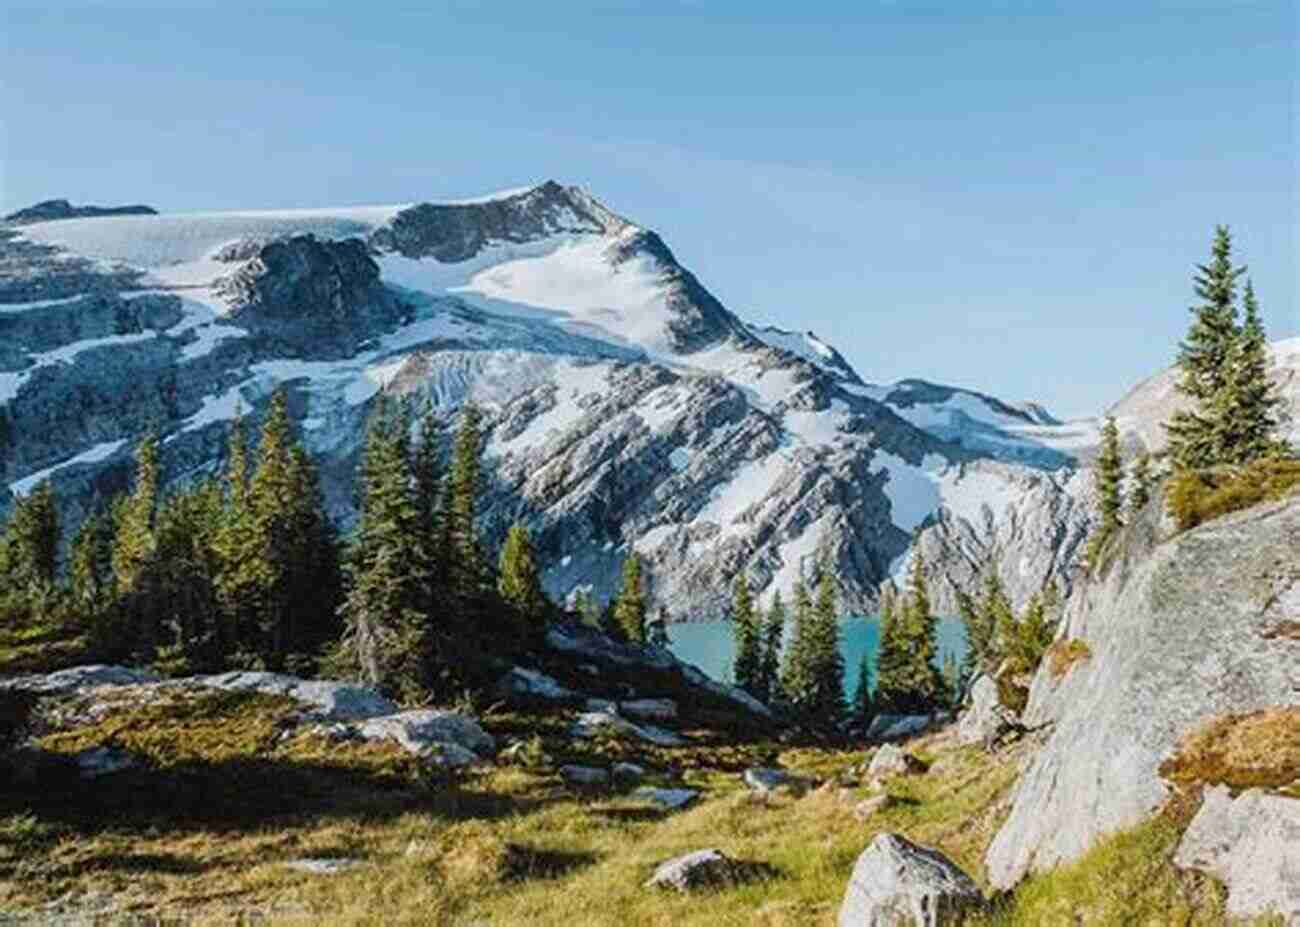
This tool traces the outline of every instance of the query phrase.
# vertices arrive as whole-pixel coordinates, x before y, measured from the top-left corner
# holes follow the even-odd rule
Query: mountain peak
[[[156,215],[157,211],[151,207],[139,204],[107,207],[91,205],[76,206],[66,199],[53,199],[39,202],[33,205],[6,215],[3,221],[13,224],[24,224],[65,219],[128,215]]]

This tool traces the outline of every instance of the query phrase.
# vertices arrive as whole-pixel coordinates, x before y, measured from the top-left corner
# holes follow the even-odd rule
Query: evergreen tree
[[[790,645],[785,652],[782,673],[782,686],[787,697],[796,710],[804,711],[809,703],[813,688],[813,668],[811,664],[813,653],[813,611],[812,602],[802,578],[798,578],[793,589],[793,628]]]
[[[468,402],[462,410],[460,423],[454,438],[442,522],[448,591],[471,637],[494,631],[494,585],[478,535],[476,523],[483,479],[481,471],[482,436],[482,414],[476,405]]]
[[[442,429],[435,415],[432,402],[427,399],[421,420],[419,439],[414,449],[412,462],[416,522],[422,544],[421,556],[423,569],[429,577],[430,600],[427,607],[432,611],[445,606],[435,601],[436,593],[444,587],[447,581],[447,564],[442,542],[446,535],[439,523],[442,488],[441,460]]]
[[[644,643],[646,638],[645,628],[647,608],[646,597],[639,555],[634,550],[624,561],[622,575],[622,583],[612,609],[612,619],[622,637],[633,643]]]
[[[913,553],[908,586],[908,595],[902,607],[902,619],[900,623],[907,654],[904,677],[903,694],[908,714],[929,711],[945,701],[943,681],[937,662],[937,621],[930,604],[922,559],[918,550]]]
[[[1026,605],[1024,613],[1018,621],[1013,621],[1007,633],[1006,653],[1012,672],[1018,674],[1032,673],[1039,664],[1054,635],[1053,622],[1049,619],[1041,594],[1035,594]]]
[[[734,670],[734,683],[746,692],[757,696],[761,689],[762,655],[762,642],[761,631],[746,577],[742,571],[736,578],[733,588],[731,617],[736,654]]]
[[[4,581],[12,587],[36,585],[52,587],[57,576],[60,527],[56,498],[49,480],[41,480],[26,497],[19,497],[10,516],[4,537],[5,556]]]
[[[1123,466],[1120,454],[1118,430],[1113,416],[1108,416],[1102,430],[1102,445],[1094,469],[1094,485],[1098,500],[1099,519],[1090,536],[1086,553],[1087,564],[1090,570],[1097,569],[1106,546],[1122,525],[1120,517],[1124,506],[1122,492]]]
[[[113,517],[116,528],[111,557],[116,588],[128,627],[126,632],[135,651],[144,659],[151,660],[159,638],[157,549],[155,527],[158,502],[159,463],[157,437],[151,433],[143,439],[135,451],[136,471],[131,495],[122,497]]]
[[[503,602],[518,617],[520,630],[527,634],[536,634],[544,629],[550,607],[542,588],[527,529],[523,524],[517,522],[509,530],[501,552],[498,573],[498,592]]]
[[[101,617],[114,598],[112,563],[113,526],[107,512],[95,509],[80,525],[70,545],[69,562],[69,584],[74,610],[86,623],[92,623]]]
[[[1150,455],[1143,450],[1135,460],[1130,475],[1130,484],[1131,488],[1128,501],[1130,516],[1135,516],[1144,509],[1151,497],[1153,481],[1150,465]]]
[[[948,708],[955,710],[961,706],[967,681],[955,654],[951,651],[944,653],[942,675],[944,690]]]
[[[837,606],[835,579],[829,552],[824,546],[819,558],[819,571],[816,600],[813,608],[810,667],[811,690],[807,699],[807,711],[816,722],[829,727],[837,724],[845,715],[844,690],[844,667],[839,645],[839,616]]]
[[[863,653],[860,661],[858,678],[854,693],[851,712],[853,720],[865,730],[874,718],[875,708],[872,695],[870,662],[867,654]]]
[[[1285,446],[1277,437],[1280,424],[1279,410],[1282,401],[1269,375],[1270,360],[1267,340],[1252,283],[1248,280],[1245,286],[1243,299],[1244,319],[1240,331],[1229,352],[1227,381],[1221,405],[1225,408],[1222,463],[1243,465],[1264,457],[1285,452]]]
[[[759,699],[765,702],[774,702],[782,699],[780,672],[782,651],[786,617],[784,604],[779,589],[775,589],[768,613],[763,623],[762,634],[762,650]]]
[[[220,614],[220,626],[217,630],[218,646],[225,655],[240,664],[255,662],[255,657],[243,649],[257,640],[256,626],[262,570],[258,537],[255,533],[249,495],[249,463],[242,409],[237,408],[227,436],[226,462],[223,476],[225,485],[221,518],[213,542],[219,565],[216,581],[216,591]]]
[[[896,596],[884,595],[881,600],[880,631],[877,655],[875,706],[878,712],[896,714],[904,711],[909,701],[908,663],[909,659],[906,628]]]
[[[225,653],[220,632],[222,628],[216,582],[220,566],[213,539],[220,525],[222,497],[216,482],[205,481],[194,487],[174,493],[160,504],[156,525],[158,587],[155,608],[160,628],[155,668],[170,675],[183,675],[195,672],[212,672],[224,668]]]
[[[1198,266],[1194,287],[1201,302],[1192,308],[1193,319],[1186,337],[1181,344],[1177,363],[1180,371],[1178,390],[1193,401],[1193,409],[1177,412],[1166,426],[1169,437],[1169,451],[1177,468],[1192,469],[1211,466],[1224,461],[1226,432],[1232,404],[1226,401],[1231,378],[1231,362],[1238,336],[1236,297],[1237,280],[1246,269],[1232,264],[1230,233],[1226,226],[1217,226],[1209,264]]]

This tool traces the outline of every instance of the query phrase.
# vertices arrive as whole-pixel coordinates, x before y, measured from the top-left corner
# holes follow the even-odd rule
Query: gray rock
[[[101,746],[80,751],[71,757],[77,768],[82,779],[94,779],[132,769],[137,765],[135,758],[126,752],[111,747]]]
[[[618,782],[631,784],[638,782],[646,776],[645,768],[635,763],[619,762],[614,764],[611,771],[613,779]]]
[[[128,686],[160,682],[162,677],[150,671],[111,665],[85,665],[45,674],[21,676],[0,680],[0,690],[21,690],[44,694],[59,694],[102,686]]]
[[[607,712],[585,712],[578,715],[568,731],[572,737],[594,737],[606,735],[631,736],[661,746],[670,747],[687,745],[687,741],[675,733],[647,724],[636,724],[613,713]]]
[[[215,675],[195,677],[189,680],[200,685],[227,691],[252,691],[265,694],[286,696],[311,707],[310,718],[329,721],[361,721],[397,713],[397,706],[374,690],[351,683],[323,680],[305,680],[287,675],[265,672],[234,671]]]
[[[752,767],[744,771],[743,780],[753,791],[765,793],[774,791],[779,788],[786,787],[799,789],[807,787],[809,783],[805,778],[798,777],[783,769],[772,767]]]
[[[717,888],[736,883],[742,879],[742,868],[718,849],[704,849],[671,859],[659,865],[644,887],[650,888],[673,889],[683,893],[702,888]]]
[[[878,749],[867,767],[866,774],[872,777],[884,777],[925,773],[926,767],[922,761],[892,744],[885,744]]]
[[[365,720],[358,729],[360,736],[366,739],[392,739],[409,752],[439,767],[456,768],[477,764],[495,750],[495,742],[473,719],[454,711],[421,709]]]
[[[645,698],[634,700],[619,702],[619,712],[627,716],[644,720],[661,721],[674,720],[678,714],[676,701],[666,698]]]
[[[1274,631],[1300,611],[1300,579],[1295,570],[1295,553],[1300,547],[1300,499],[1233,514],[1159,544],[1159,512],[1150,509],[1125,530],[1116,559],[1102,578],[1078,589],[1068,602],[1060,637],[1086,639],[1092,655],[1058,680],[1043,666],[1034,680],[1023,721],[1030,726],[1053,725],[1049,739],[1027,768],[1013,794],[1012,810],[985,857],[990,879],[997,888],[1009,888],[1029,871],[1040,871],[1081,856],[1101,835],[1139,825],[1164,802],[1169,793],[1157,769],[1183,736],[1212,718],[1296,702],[1300,691],[1300,642]]]
[[[938,851],[920,846],[897,834],[885,833],[877,836],[858,858],[844,896],[838,919],[838,927],[941,927],[958,924],[965,915],[985,909],[986,902],[977,884],[964,872]]]
[[[516,666],[504,675],[498,684],[498,692],[509,700],[536,700],[552,702],[567,702],[576,698],[577,694],[546,674],[530,669]]]
[[[1229,789],[1223,786],[1206,789],[1202,805],[1183,837],[1173,860],[1176,866],[1208,872],[1228,888],[1227,912],[1232,917],[1249,918],[1281,914],[1289,925],[1300,925],[1300,800],[1266,793],[1255,788],[1233,798]]]
[[[1018,720],[1014,713],[1000,704],[997,684],[988,674],[980,674],[973,683],[970,690],[970,707],[961,715],[957,729],[958,740],[963,744],[989,744],[1011,725]]]
[[[633,798],[658,806],[667,810],[679,810],[694,801],[700,795],[697,790],[681,788],[676,789],[672,788],[643,787],[631,794]]]
[[[287,868],[302,872],[313,874],[335,874],[362,865],[362,860],[351,858],[340,857],[338,858],[305,858],[286,861],[283,865]]]
[[[610,780],[610,774],[608,770],[599,768],[576,765],[565,765],[560,767],[559,772],[567,783],[589,786],[607,785]]]
[[[865,733],[866,740],[893,740],[914,736],[925,732],[940,721],[939,715],[897,715],[883,714],[875,717]]]
[[[860,821],[865,821],[892,806],[894,802],[891,796],[887,794],[880,794],[865,799],[855,804],[853,810],[854,817]]]

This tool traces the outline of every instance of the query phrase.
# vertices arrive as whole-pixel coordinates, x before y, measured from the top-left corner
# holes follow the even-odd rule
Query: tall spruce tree
[[[612,609],[612,620],[618,631],[626,640],[636,643],[644,643],[646,638],[646,621],[647,607],[646,594],[639,555],[634,550],[626,558],[623,565],[621,585]]]
[[[125,618],[125,632],[131,643],[122,642],[143,659],[151,661],[159,639],[157,550],[155,526],[158,503],[159,464],[157,437],[150,433],[138,445],[135,454],[136,469],[131,495],[122,497],[115,511],[115,534],[111,557],[115,583]]]
[[[907,711],[912,714],[931,710],[946,701],[941,671],[937,664],[937,620],[931,607],[925,575],[924,563],[918,551],[913,552],[906,599],[902,609],[903,616],[901,622],[907,653],[904,689]]]
[[[1263,457],[1284,453],[1286,447],[1278,438],[1282,400],[1269,376],[1270,359],[1267,339],[1252,283],[1247,279],[1243,297],[1244,320],[1228,356],[1228,373],[1221,405],[1224,410],[1222,463],[1246,465]]]
[[[860,659],[858,677],[854,692],[851,709],[852,720],[864,729],[870,725],[875,713],[871,682],[871,668],[868,654],[864,653]]]
[[[1087,564],[1090,570],[1095,570],[1099,567],[1107,546],[1122,525],[1121,516],[1124,506],[1122,486],[1123,476],[1123,467],[1119,444],[1118,428],[1113,416],[1108,416],[1102,430],[1102,444],[1094,468],[1094,485],[1098,502],[1099,518],[1091,533],[1086,551]]]
[[[516,522],[509,530],[501,551],[498,573],[498,592],[503,602],[517,618],[519,630],[526,635],[536,635],[544,630],[550,608],[550,604],[543,591],[528,532],[524,524]]]
[[[1151,498],[1153,482],[1149,452],[1143,451],[1136,458],[1130,471],[1130,491],[1128,495],[1128,508],[1131,516],[1135,516],[1145,508]]]
[[[495,587],[477,531],[478,504],[483,488],[481,465],[482,443],[482,412],[470,401],[463,408],[453,443],[442,521],[448,592],[454,602],[468,635],[474,637],[510,629],[498,626],[494,599]]]
[[[1235,346],[1240,334],[1237,323],[1236,288],[1238,279],[1246,270],[1233,264],[1231,237],[1227,226],[1216,226],[1209,264],[1198,265],[1193,288],[1201,301],[1191,309],[1193,318],[1177,359],[1180,375],[1177,385],[1179,391],[1193,401],[1192,409],[1178,411],[1165,426],[1169,439],[1169,452],[1177,468],[1193,470],[1225,462],[1231,404],[1228,400]]]
[[[84,622],[92,624],[100,619],[114,598],[114,590],[111,558],[112,554],[113,526],[107,512],[97,505],[79,527],[70,546],[68,576],[74,611]]]
[[[844,664],[840,650],[839,623],[835,577],[829,550],[823,547],[818,559],[819,570],[816,599],[813,606],[811,660],[811,691],[807,700],[807,709],[813,721],[828,727],[835,726],[843,719],[846,709],[844,698]]]
[[[878,712],[893,714],[903,713],[909,702],[908,660],[908,642],[902,609],[896,596],[886,595],[881,597],[880,630],[877,655],[875,703]]]
[[[761,630],[746,576],[742,571],[734,581],[731,608],[731,617],[736,656],[733,671],[735,684],[748,693],[757,696],[761,690],[762,656],[762,641]]]
[[[762,650],[759,698],[765,702],[774,702],[782,700],[780,670],[786,619],[785,607],[779,589],[774,591],[770,606],[762,625]]]
[[[795,580],[793,591],[793,628],[789,647],[785,649],[781,681],[786,697],[797,711],[802,712],[808,707],[813,687],[813,605],[802,577]]]
[[[57,500],[49,480],[42,480],[26,495],[17,500],[6,527],[4,545],[6,549],[6,575],[3,579],[12,586],[38,585],[52,588],[58,572],[58,553],[60,529]]]

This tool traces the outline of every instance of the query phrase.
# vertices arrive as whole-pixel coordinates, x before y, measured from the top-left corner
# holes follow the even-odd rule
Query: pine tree
[[[731,617],[736,654],[733,672],[735,684],[752,695],[757,695],[761,689],[762,655],[761,631],[746,577],[743,572],[737,576],[733,586]]]
[[[622,582],[616,599],[613,605],[611,617],[622,637],[633,643],[645,643],[645,625],[647,608],[645,591],[639,555],[634,550],[624,561],[622,573]]]
[[[877,654],[875,705],[878,712],[893,714],[903,713],[909,701],[908,656],[908,643],[905,626],[901,609],[896,597],[886,595],[881,598],[880,631]]]
[[[785,608],[779,589],[774,591],[769,610],[762,627],[762,648],[759,699],[765,702],[776,702],[782,699],[780,672],[783,642],[786,618]]]
[[[100,618],[113,599],[112,549],[113,529],[108,513],[97,508],[80,525],[70,545],[68,574],[70,591],[75,611],[86,623],[93,623]]]
[[[49,480],[41,480],[27,496],[18,498],[5,531],[6,562],[5,581],[14,586],[36,585],[52,587],[57,576],[60,527],[56,497]]]
[[[907,598],[902,608],[902,631],[907,653],[904,692],[907,708],[910,713],[919,713],[931,710],[944,701],[944,689],[941,673],[937,663],[937,621],[931,607],[922,559],[918,550],[912,556]]]
[[[1041,594],[1035,594],[1027,603],[1023,614],[1018,621],[1012,621],[1005,633],[1007,637],[1006,650],[1012,673],[1017,674],[1032,673],[1039,664],[1054,635],[1054,625],[1048,616]]]
[[[811,664],[814,632],[812,602],[802,578],[798,578],[793,589],[793,629],[789,647],[785,650],[782,674],[782,686],[787,697],[796,710],[802,711],[807,708],[813,688],[813,668]]]
[[[441,457],[442,431],[431,401],[426,401],[421,421],[419,440],[414,449],[412,462],[416,522],[423,548],[421,552],[424,570],[429,577],[430,600],[428,606],[431,611],[440,609],[443,604],[434,600],[447,581],[447,563],[443,546],[444,532],[440,524],[440,499],[443,491],[440,461]]]
[[[1268,344],[1252,283],[1248,280],[1245,286],[1243,299],[1244,321],[1228,357],[1228,376],[1221,405],[1225,407],[1222,463],[1242,465],[1264,457],[1282,453],[1286,448],[1277,436],[1280,424],[1279,410],[1282,401],[1270,377]]]
[[[447,560],[446,574],[448,589],[469,635],[476,636],[507,628],[494,628],[494,585],[477,533],[478,501],[483,489],[481,467],[482,439],[482,414],[476,405],[468,402],[462,410],[460,423],[454,439],[442,518],[443,550]]]
[[[830,727],[841,721],[845,713],[843,656],[840,651],[839,626],[835,580],[829,550],[823,547],[819,559],[819,571],[816,600],[813,608],[812,641],[810,662],[811,690],[807,703],[810,715],[817,723]]]
[[[143,439],[135,451],[136,471],[131,495],[122,497],[114,517],[116,528],[111,557],[115,582],[127,621],[130,644],[143,659],[151,660],[159,639],[158,584],[155,525],[158,503],[159,462],[157,437],[151,433]]]
[[[1131,489],[1129,495],[1128,504],[1130,515],[1135,516],[1145,508],[1151,497],[1153,481],[1150,465],[1150,455],[1143,450],[1135,460],[1130,475],[1130,481]]]
[[[1102,430],[1102,445],[1094,469],[1094,483],[1099,509],[1099,519],[1090,536],[1086,553],[1087,564],[1090,570],[1095,570],[1099,567],[1107,545],[1122,525],[1120,517],[1124,506],[1122,489],[1123,467],[1120,451],[1118,430],[1113,416],[1108,416]]]
[[[535,635],[544,629],[550,607],[542,588],[527,529],[523,524],[517,522],[509,530],[501,552],[498,573],[498,592],[503,602],[518,618],[520,631],[529,635]]]
[[[870,725],[875,713],[875,708],[872,695],[870,662],[868,656],[865,652],[860,659],[858,678],[854,693],[852,705],[852,719],[865,730]]]
[[[1178,390],[1193,401],[1193,409],[1177,412],[1166,426],[1169,437],[1169,451],[1177,468],[1192,469],[1216,465],[1224,461],[1227,417],[1231,415],[1230,403],[1225,401],[1231,377],[1231,361],[1238,336],[1236,294],[1237,279],[1246,269],[1232,264],[1230,233],[1226,226],[1217,226],[1209,265],[1198,265],[1194,288],[1201,302],[1192,308],[1193,320],[1180,349],[1177,363],[1180,370]]]

